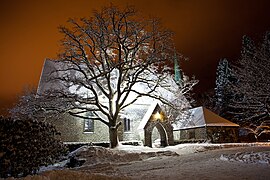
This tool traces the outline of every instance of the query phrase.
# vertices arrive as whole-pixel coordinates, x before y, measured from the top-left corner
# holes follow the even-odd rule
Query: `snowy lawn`
[[[206,169],[203,171],[197,171],[200,173],[206,178],[213,177],[219,178],[222,174],[226,173],[236,166],[240,168],[235,174],[240,173],[247,168],[252,168],[247,164],[262,164],[268,167],[262,167],[268,169],[270,164],[270,143],[236,143],[218,144],[202,143],[194,144],[181,144],[174,146],[170,146],[163,148],[152,148],[141,146],[120,145],[113,149],[94,146],[84,146],[69,154],[70,157],[76,157],[77,159],[84,160],[84,163],[80,166],[72,168],[67,168],[66,164],[70,161],[67,159],[51,166],[41,168],[40,175],[31,176],[27,176],[26,179],[58,179],[55,177],[66,177],[63,179],[130,179],[128,178],[137,179],[146,178],[154,179],[158,177],[163,177],[176,178],[180,177],[187,178],[193,177],[187,173],[194,170],[192,169]],[[252,170],[248,170],[252,177],[253,177],[259,169],[255,169],[253,174]],[[225,167],[215,169],[216,171],[212,172],[213,166],[223,166]],[[263,147],[262,151],[253,152],[253,150]],[[267,177],[269,172],[263,170],[263,175]],[[242,176],[245,177],[249,177],[247,173]],[[231,178],[237,175],[231,174]],[[243,165],[235,164],[236,163],[244,164]],[[255,166],[255,168],[260,168],[259,166]],[[157,174],[154,173],[158,170]]]
[[[119,144],[119,146],[113,149],[96,146],[84,146],[70,153],[67,157],[76,157],[79,159],[85,160],[85,162],[82,166],[84,167],[95,166],[98,164],[115,163],[128,163],[128,162],[145,160],[149,158],[155,158],[163,156],[175,156],[202,152],[217,149],[229,148],[238,147],[249,147],[266,146],[270,147],[270,143],[226,143],[222,144],[200,143],[191,143],[181,144],[173,146],[169,146],[162,148],[152,148],[144,146],[139,146],[125,145]],[[248,152],[251,154],[246,154],[238,153],[230,155],[223,155],[219,158],[222,160],[232,161],[249,162],[259,163],[263,162],[264,163],[270,164],[270,152],[258,153]],[[47,167],[42,167],[39,172],[58,169],[64,169],[66,165],[69,162],[69,158],[63,161]]]

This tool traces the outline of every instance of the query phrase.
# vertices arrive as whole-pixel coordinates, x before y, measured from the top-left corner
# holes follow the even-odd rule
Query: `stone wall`
[[[58,119],[53,119],[47,120],[50,122],[55,125],[57,130],[60,131],[61,135],[61,140],[65,142],[98,142],[109,141],[109,135],[108,128],[106,125],[99,121],[94,121],[94,132],[84,132],[84,120],[79,118],[76,118],[72,116],[68,115],[63,115]]]
[[[84,132],[84,120],[79,118],[74,117],[70,115],[66,114],[67,115],[63,115],[58,119],[53,119],[47,120],[56,126],[57,130],[61,132],[61,140],[65,142],[109,142],[109,131],[106,125],[99,121],[94,121],[94,132]],[[139,135],[138,127],[142,120],[150,105],[137,105],[135,104],[125,109],[125,111],[121,114],[125,114],[118,119],[123,122],[123,118],[129,118],[131,122],[130,125],[130,131],[124,133],[124,124],[121,125],[118,130],[118,137],[120,141],[142,141],[146,140]],[[169,140],[165,143],[173,144],[172,128],[171,124],[166,124],[169,122],[161,122],[162,125],[166,130],[167,135],[165,136]],[[151,137],[154,140],[159,138],[163,139],[160,137],[160,133],[156,129]],[[154,127],[152,127],[151,134]]]
[[[139,141],[143,141],[143,139],[141,139],[138,131],[138,127],[143,118],[149,107],[149,105],[142,105],[134,104],[134,105],[127,107],[124,112],[126,118],[130,119],[131,121],[130,126],[130,131],[126,132],[123,132],[123,141],[131,141],[135,140]],[[123,127],[124,123],[123,125],[122,123],[122,129]]]
[[[175,140],[203,140],[203,139],[207,140],[206,131],[205,127],[201,127],[201,128],[188,129],[184,130],[174,131],[174,134]]]
[[[188,129],[184,130],[174,131],[174,138],[176,141],[191,140],[208,140],[214,143],[219,143],[234,142],[238,142],[238,128],[236,127],[199,127],[201,128]]]
[[[61,132],[61,140],[65,142],[109,142],[109,131],[106,125],[99,121],[94,121],[94,132],[84,132],[84,120],[79,118],[74,117],[70,115],[66,114],[57,119],[53,119],[46,120],[56,126],[57,130]],[[119,127],[118,131],[118,135],[119,141],[132,141],[136,140],[139,141],[141,140],[137,129],[139,125],[149,106],[150,105],[134,105],[126,108],[125,116],[131,120],[131,125],[130,123],[131,128],[129,132],[124,132],[123,124]],[[123,119],[119,119],[119,121],[123,121]]]
[[[238,142],[239,133],[238,132],[238,127],[207,127],[207,136],[209,140],[214,143],[219,143],[234,142]]]

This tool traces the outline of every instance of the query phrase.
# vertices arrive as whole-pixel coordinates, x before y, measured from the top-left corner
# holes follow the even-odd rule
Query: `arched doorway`
[[[157,128],[155,127],[154,126],[151,137],[152,141],[152,147],[160,147],[160,141],[161,137],[160,139],[160,134]]]
[[[152,140],[153,140],[152,138],[153,130],[156,128],[159,134],[160,138],[160,146],[162,147],[164,147],[168,146],[169,142],[168,141],[168,135],[166,131],[166,127],[165,127],[159,122],[155,122],[157,123],[151,123],[151,125],[150,125],[146,128],[145,129],[145,144],[144,142],[145,146],[153,147],[152,146]]]
[[[142,120],[138,127],[138,131],[143,131],[142,135],[144,140],[144,145],[147,146],[152,147],[152,137],[153,129],[156,128],[160,136],[160,145],[163,147],[170,145],[174,145],[173,134],[173,128],[170,121],[167,119],[166,115],[157,102],[151,105]]]

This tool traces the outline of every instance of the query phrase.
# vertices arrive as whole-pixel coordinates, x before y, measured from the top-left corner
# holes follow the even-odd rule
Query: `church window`
[[[93,113],[91,112],[87,114],[87,118],[84,119],[84,132],[94,132],[94,120],[90,118],[93,117]]]
[[[124,132],[126,132],[130,131],[130,119],[126,118],[124,118]]]

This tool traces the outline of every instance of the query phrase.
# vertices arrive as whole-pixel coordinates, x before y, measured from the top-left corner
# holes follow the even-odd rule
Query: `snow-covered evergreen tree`
[[[227,112],[228,115],[232,116],[234,120],[240,124],[251,123],[259,124],[263,120],[269,117],[270,90],[270,76],[269,78],[270,70],[270,34],[268,31],[264,37],[263,42],[256,46],[254,42],[249,37],[245,36],[243,37],[242,46],[241,56],[236,65],[233,69],[234,74],[238,81],[230,87],[234,94],[228,106],[230,108]]]
[[[215,103],[216,113],[217,111],[220,115],[221,114],[225,111],[228,101],[230,94],[228,91],[229,79],[231,76],[231,68],[229,67],[229,63],[227,59],[221,59],[217,67],[216,78],[215,98]]]

